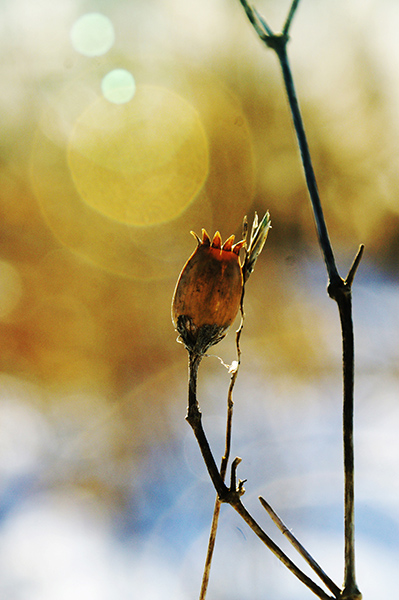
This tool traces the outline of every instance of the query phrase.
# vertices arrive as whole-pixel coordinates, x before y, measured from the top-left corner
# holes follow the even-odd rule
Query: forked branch
[[[330,596],[298,567],[263,530],[241,502],[241,497],[244,493],[243,482],[239,480],[237,484],[236,470],[241,459],[237,457],[232,463],[230,487],[226,486],[218,470],[203,428],[200,407],[196,396],[198,368],[199,364],[190,357],[189,362],[189,405],[186,419],[192,428],[201,450],[205,463],[218,495],[219,501],[230,504],[258,537],[288,569],[318,597],[322,600],[336,600],[338,596]]]
[[[359,600],[361,596],[356,583],[355,572],[354,512],[354,453],[353,430],[354,396],[354,340],[352,316],[351,288],[356,271],[365,248],[361,246],[346,279],[342,279],[338,272],[322,208],[306,136],[287,53],[287,44],[289,40],[289,31],[299,0],[293,0],[282,34],[275,34],[260,14],[244,0],[240,0],[250,21],[259,37],[267,46],[276,52],[281,68],[285,87],[300,151],[306,181],[312,206],[319,242],[323,255],[328,275],[328,295],[337,302],[341,323],[343,351],[343,431],[344,465],[345,555],[345,568],[344,587],[341,596],[347,600]]]

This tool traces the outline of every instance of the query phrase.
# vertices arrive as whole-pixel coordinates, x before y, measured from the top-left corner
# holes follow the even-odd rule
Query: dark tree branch
[[[338,272],[324,217],[305,132],[287,54],[288,32],[299,1],[293,0],[282,34],[275,34],[256,10],[249,6],[246,0],[240,0],[250,21],[261,40],[270,48],[276,52],[281,68],[301,156],[306,181],[312,206],[318,237],[329,279],[328,288],[328,295],[337,302],[341,323],[343,347],[343,432],[344,464],[345,542],[345,576],[342,597],[348,600],[359,600],[361,596],[356,583],[355,572],[354,512],[354,457],[353,434],[354,392],[354,340],[352,316],[351,285],[365,247],[360,247],[346,280],[342,279]]]

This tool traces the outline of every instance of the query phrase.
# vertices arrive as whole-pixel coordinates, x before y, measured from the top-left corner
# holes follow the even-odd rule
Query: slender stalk
[[[261,497],[258,497],[261,503],[273,521],[290,542],[297,551],[301,555],[334,595],[338,599],[341,593],[340,589],[329,577],[308,552],[287,527],[269,504]]]
[[[341,302],[337,300],[340,312],[343,346],[344,381],[343,426],[344,468],[344,485],[345,507],[344,521],[345,535],[345,565],[344,588],[342,595],[342,599],[356,600],[362,597],[357,585],[355,575],[355,537],[354,514],[354,444],[353,427],[354,405],[354,339],[352,317],[352,309],[351,286],[365,248],[361,244],[345,281],[345,288],[350,292],[343,295]]]
[[[354,394],[354,341],[352,315],[351,287],[355,273],[360,261],[364,249],[362,245],[345,281],[339,276],[324,217],[298,101],[287,54],[288,32],[299,0],[293,0],[282,34],[275,35],[265,21],[256,10],[252,9],[245,0],[240,0],[252,25],[262,41],[276,52],[282,71],[286,91],[300,151],[307,185],[312,205],[319,242],[325,262],[329,280],[328,293],[337,303],[340,315],[343,345],[343,423],[345,530],[345,574],[342,598],[348,600],[357,600],[362,597],[356,585],[355,572],[354,515],[354,463],[353,430]]]
[[[286,90],[301,156],[307,185],[312,205],[320,246],[322,250],[330,282],[337,282],[340,278],[338,273],[332,248],[322,208],[319,194],[309,149],[293,80],[286,49],[286,41],[282,40],[282,43],[277,44],[274,48],[278,56],[282,71]]]
[[[352,300],[349,285],[345,293],[339,293],[340,299],[336,298],[340,313],[342,336],[343,358],[343,437],[344,459],[344,521],[345,543],[345,564],[344,587],[342,594],[343,599],[353,600],[361,598],[361,594],[358,589],[355,576],[355,535],[354,502],[354,441],[353,430],[354,408],[354,339],[352,317]]]
[[[240,497],[244,492],[242,482],[236,485],[236,470],[241,459],[237,458],[232,462],[230,489],[226,486],[219,472],[211,450],[202,426],[200,409],[197,397],[197,381],[198,369],[201,359],[197,354],[189,353],[189,404],[186,419],[191,426],[193,430],[210,476],[218,495],[219,501],[230,504],[260,539],[290,571],[322,600],[337,600],[330,596],[321,588],[296,565],[263,530],[242,504]]]
[[[214,508],[208,543],[203,575],[200,593],[199,600],[205,600],[208,586],[209,583],[210,571],[215,545],[220,512],[221,508],[221,499],[217,496],[215,500]],[[220,475],[224,482],[230,453],[232,425],[233,409],[232,392],[237,375],[237,369],[232,375],[229,388],[227,414],[225,451],[221,461]]]
[[[272,30],[268,26],[259,16],[256,10],[249,6],[246,0],[240,0],[241,3],[246,13],[248,18],[261,39],[264,39],[264,36],[267,35],[272,36],[273,34]]]
[[[211,526],[208,543],[207,551],[204,568],[200,591],[199,600],[205,600],[207,592],[209,582],[210,572],[216,539],[219,518],[221,506],[221,502],[219,498],[220,497],[216,497],[214,507]]]
[[[244,319],[243,302],[245,290],[245,285],[244,283],[240,305],[241,318],[240,325],[236,333],[237,367],[232,371],[227,399],[227,411],[225,441],[225,450],[221,462],[220,475],[224,482],[229,458],[230,456],[232,429],[233,409],[234,405],[233,398],[233,391],[238,374],[241,356],[240,339],[244,323]],[[199,600],[205,600],[208,588],[211,566],[214,550],[221,506],[221,502],[218,495],[215,500],[214,508],[205,562],[203,575],[200,592]]]
[[[350,293],[339,304],[342,328],[343,348],[344,381],[343,424],[344,466],[345,482],[344,480],[345,509],[344,521],[345,531],[345,592],[352,594],[356,586],[355,579],[354,529],[354,456],[353,423],[354,404],[353,400],[354,392],[353,370],[354,358],[354,342],[353,329],[350,325],[352,311],[351,306],[352,302]]]
[[[289,29],[291,25],[292,21],[300,0],[293,0],[292,4],[289,11],[287,18],[282,31],[283,35],[287,36],[289,32]]]
[[[189,352],[189,374],[188,397],[188,406],[186,419],[192,428],[198,443],[205,463],[212,481],[220,499],[223,501],[227,496],[229,491],[220,474],[207,439],[202,424],[202,416],[197,398],[197,382],[198,370],[202,357],[195,353]]]
[[[358,598],[360,593],[357,587],[355,575],[354,476],[354,454],[353,431],[354,399],[354,339],[352,315],[351,284],[362,254],[363,248],[359,252],[354,263],[354,269],[350,271],[351,276],[345,281],[339,276],[322,209],[305,132],[297,99],[286,49],[286,43],[276,46],[276,51],[280,62],[295,129],[300,149],[307,184],[311,200],[320,244],[323,254],[329,278],[328,294],[337,302],[340,316],[343,348],[343,428],[344,474],[345,570],[343,598]]]
[[[284,565],[318,597],[323,600],[336,600],[336,597],[334,598],[330,596],[302,571],[297,566],[271,539],[263,530],[248,512],[238,497],[235,501],[230,503],[236,511],[239,514],[252,530]]]
[[[221,506],[221,499],[217,496],[215,500],[214,508],[208,543],[207,551],[200,593],[199,600],[205,600],[208,586],[209,583],[210,571],[214,550]],[[237,375],[237,369],[232,375],[229,389],[227,405],[226,437],[225,446],[225,451],[221,461],[220,475],[224,482],[230,453],[233,410],[232,392]]]

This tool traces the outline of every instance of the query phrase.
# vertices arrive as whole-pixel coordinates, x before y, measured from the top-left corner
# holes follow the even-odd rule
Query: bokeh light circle
[[[70,37],[72,45],[76,51],[85,56],[90,57],[101,56],[105,54],[110,50],[114,43],[115,39],[114,27],[110,19],[103,14],[94,12],[82,15],[73,25],[70,33]]]
[[[224,239],[233,232],[239,233],[243,216],[249,209],[255,189],[255,167],[252,135],[240,102],[219,80],[205,71],[189,68],[170,61],[124,61],[123,66],[135,76],[136,81],[145,81],[147,85],[139,84],[132,100],[125,104],[112,104],[99,95],[99,81],[116,66],[112,58],[91,65],[73,78],[70,83],[54,90],[42,112],[34,138],[30,158],[30,173],[31,183],[45,222],[58,242],[100,268],[121,276],[143,281],[152,281],[172,277],[174,286],[176,274],[193,248],[193,241],[190,230],[200,233],[202,227],[213,232],[218,228]],[[84,200],[71,169],[70,153],[77,133],[77,123],[82,130],[85,119],[84,115],[92,115],[94,123],[86,131],[87,137],[94,136],[98,145],[108,143],[108,131],[113,129],[119,114],[119,121],[125,129],[127,144],[130,144],[132,112],[143,91],[152,86],[158,91],[158,99],[178,98],[175,106],[190,107],[189,115],[195,114],[196,129],[201,129],[203,139],[198,147],[206,147],[207,164],[204,182],[195,196],[179,213],[171,214],[169,220],[157,224],[147,218],[148,225],[129,223],[125,216],[123,221],[102,212]],[[109,147],[116,164],[120,164],[120,171],[108,174],[109,179],[123,186],[125,168],[130,180],[128,161],[132,160],[132,153],[124,147],[125,139],[115,134],[115,147]],[[176,180],[175,169],[176,159],[166,152],[165,170],[157,169],[166,176],[169,167],[171,180]],[[176,120],[176,111],[169,110],[170,119],[180,121],[187,111],[185,107]],[[112,203],[115,189],[107,193],[107,202]],[[157,113],[158,107],[153,103],[147,112]],[[172,140],[170,151],[176,152],[176,140]],[[156,135],[162,132],[152,119]],[[97,177],[96,169],[92,168],[90,178]],[[184,191],[185,185],[179,182],[177,188]],[[185,177],[187,172],[182,168],[180,176]],[[89,162],[83,156],[84,167]]]
[[[101,87],[104,97],[109,101],[116,104],[122,104],[130,101],[134,96],[136,89],[136,84],[133,75],[125,69],[115,69],[106,74],[102,80]]]
[[[147,85],[138,87],[133,101],[126,104],[112,104],[101,98],[90,105],[76,121],[68,145],[68,163],[75,186],[81,197],[88,205],[107,217],[129,225],[149,226],[173,220],[187,208],[204,184],[208,171],[208,148],[206,135],[197,111],[189,102],[179,95],[165,88]]]

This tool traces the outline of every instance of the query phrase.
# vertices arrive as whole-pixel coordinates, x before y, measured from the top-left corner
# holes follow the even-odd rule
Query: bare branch
[[[354,340],[352,316],[351,286],[363,252],[363,246],[361,246],[345,281],[339,276],[322,208],[306,136],[287,53],[288,33],[298,2],[293,0],[282,34],[273,34],[256,10],[248,6],[246,2],[241,0],[250,21],[261,40],[276,52],[281,68],[299,148],[315,221],[319,244],[322,251],[328,275],[328,293],[337,303],[340,315],[343,347],[343,434],[345,490],[344,494],[345,514],[345,575],[344,592],[350,600],[360,598],[355,577],[354,509],[354,460],[353,437],[354,387]]]
[[[220,475],[224,482],[227,469],[231,446],[232,425],[234,401],[233,400],[233,391],[238,374],[241,356],[240,341],[241,334],[244,324],[244,318],[243,301],[245,288],[244,284],[240,305],[240,310],[241,316],[240,325],[236,333],[236,350],[237,356],[236,367],[230,371],[231,376],[227,399],[227,411],[225,441],[225,450],[221,462]],[[199,600],[205,600],[208,588],[211,566],[215,545],[221,506],[221,501],[217,495],[215,501],[213,513],[203,574],[200,593]],[[246,236],[247,219],[245,218],[243,223],[244,237]]]
[[[339,598],[341,590],[329,577],[292,533],[286,526],[270,505],[261,497],[259,497],[260,502],[279,529],[287,538],[293,546],[305,560],[335,596]]]
[[[351,287],[361,259],[363,255],[364,249],[365,248],[363,244],[361,244],[356,255],[351,267],[348,273],[347,277],[345,281],[345,285]]]
[[[300,0],[293,0],[292,4],[282,31],[283,35],[288,36],[290,27],[297,8]]]
[[[236,471],[241,459],[237,457],[233,462],[231,468],[231,485],[228,489],[219,472],[202,425],[201,414],[197,397],[197,377],[199,364],[202,357],[189,353],[189,405],[186,419],[192,427],[210,476],[218,495],[219,501],[229,503],[245,521],[252,530],[289,570],[322,600],[336,600],[329,596],[291,560],[263,530],[242,504],[240,498],[244,492],[243,481],[236,482]]]
[[[317,596],[322,600],[336,600],[336,597],[331,597],[301,570],[297,566],[273,541],[263,530],[248,512],[241,502],[238,496],[230,503],[237,512],[249,526],[252,530],[284,565]]]
[[[264,40],[266,36],[272,36],[273,32],[272,31],[264,20],[257,11],[252,8],[245,0],[240,0],[241,3],[249,19],[255,30],[261,39]]]

